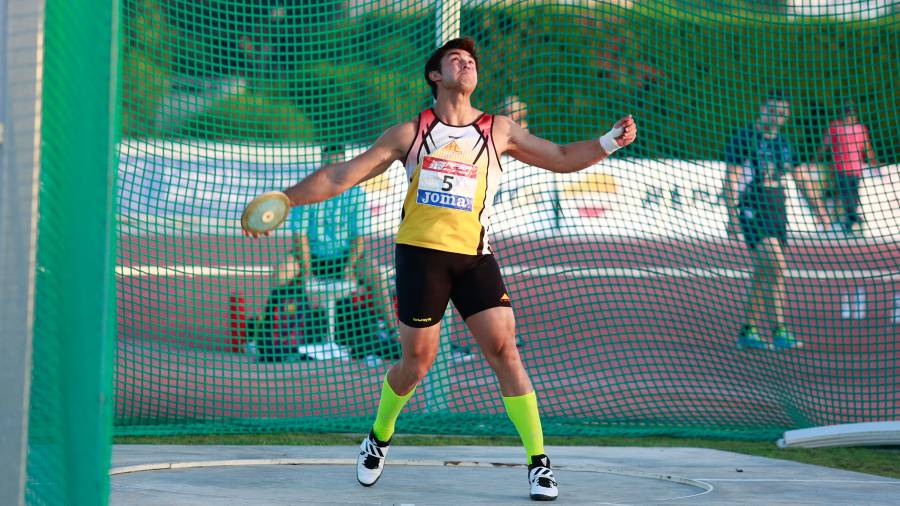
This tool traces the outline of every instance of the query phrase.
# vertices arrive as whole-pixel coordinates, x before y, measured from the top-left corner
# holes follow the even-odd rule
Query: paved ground
[[[393,447],[383,477],[373,488],[363,488],[355,482],[355,448],[330,446],[182,446],[118,445],[114,446],[110,504],[115,506],[186,505],[240,506],[318,504],[473,505],[530,504],[521,447]],[[548,447],[562,492],[556,504],[587,505],[664,504],[671,505],[861,505],[900,505],[900,480],[708,449],[604,447]]]

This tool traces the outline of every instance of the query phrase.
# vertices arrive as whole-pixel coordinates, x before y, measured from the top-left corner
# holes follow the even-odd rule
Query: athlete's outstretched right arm
[[[501,153],[507,152],[514,158],[527,164],[560,173],[567,173],[582,170],[606,158],[613,152],[632,143],[636,139],[637,126],[633,118],[629,114],[616,122],[612,130],[601,138],[560,145],[532,134],[522,128],[506,116],[496,116],[494,126],[494,139],[497,149]]]
[[[393,126],[385,131],[368,150],[350,160],[321,167],[298,183],[283,191],[290,200],[292,206],[297,206],[317,203],[331,198],[363,181],[383,173],[393,162],[402,158],[414,140],[416,123],[411,121]]]

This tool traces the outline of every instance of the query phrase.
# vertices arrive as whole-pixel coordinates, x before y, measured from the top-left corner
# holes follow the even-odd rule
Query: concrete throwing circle
[[[360,487],[355,478],[355,460],[285,458],[194,461],[135,465],[111,469],[111,505],[216,505],[347,504],[452,504],[456,505],[493,504],[534,504],[529,500],[526,465],[472,460],[389,460],[380,481],[371,488]],[[688,499],[710,493],[714,488],[707,483],[678,476],[640,471],[635,469],[561,465],[553,468],[560,485],[560,504],[630,504]]]

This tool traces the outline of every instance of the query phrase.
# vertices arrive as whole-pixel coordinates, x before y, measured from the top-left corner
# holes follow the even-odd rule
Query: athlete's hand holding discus
[[[282,191],[271,191],[258,196],[251,201],[244,209],[241,219],[241,225],[244,235],[254,237],[267,236],[276,228],[283,224],[289,214],[291,206],[289,198]]]
[[[394,162],[403,158],[416,135],[416,122],[411,120],[391,127],[379,136],[370,148],[349,160],[327,163],[292,186],[283,190],[264,193],[251,201],[242,213],[241,225],[244,235],[251,237],[267,236],[273,230],[282,225],[289,215],[291,208],[323,202],[340,194],[350,188],[384,173]]]

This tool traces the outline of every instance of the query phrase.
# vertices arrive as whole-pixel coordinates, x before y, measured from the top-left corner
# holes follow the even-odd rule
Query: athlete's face
[[[447,52],[442,59],[441,66],[441,78],[445,87],[471,93],[477,85],[478,77],[476,65],[475,61],[468,52],[460,49],[454,49]]]

